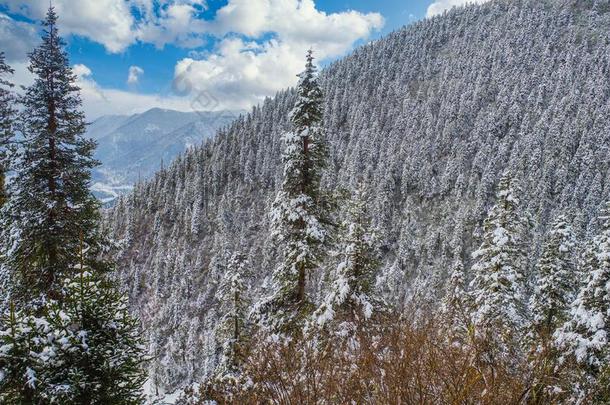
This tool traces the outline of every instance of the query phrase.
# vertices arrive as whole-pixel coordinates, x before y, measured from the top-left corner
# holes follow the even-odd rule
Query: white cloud
[[[29,62],[25,61],[19,61],[15,62],[11,62],[11,66],[14,70],[14,74],[10,76],[9,80],[16,86],[16,91],[20,92],[21,86],[27,86],[31,85],[34,81],[34,76],[28,69]]]
[[[77,75],[80,78],[84,78],[88,77],[92,75],[92,72],[90,68],[83,64],[77,64],[72,67],[73,73]]]
[[[205,0],[79,0],[76,6],[74,0],[54,0],[53,4],[59,16],[59,26],[63,35],[74,34],[86,37],[101,44],[111,53],[120,53],[138,41],[155,44],[159,49],[170,43],[189,48],[203,45],[204,23],[196,18],[205,6]],[[48,0],[4,0],[10,11],[21,14],[33,19],[40,20],[44,18],[49,6]],[[134,17],[133,11],[137,11],[138,18]]]
[[[140,76],[144,74],[144,70],[140,67],[135,65],[129,67],[127,82],[127,84],[132,85],[136,85],[139,81]]]
[[[426,16],[430,17],[441,14],[445,11],[450,9],[454,7],[461,6],[468,4],[481,4],[490,0],[437,0],[428,7]]]
[[[83,101],[83,105],[87,119],[91,121],[102,115],[117,114],[130,114],[142,112],[155,107],[184,111],[194,111],[195,105],[190,98],[186,97],[141,94],[139,93],[109,88],[103,88],[97,84],[93,78],[93,72],[87,66],[79,64],[73,66],[73,71],[78,77],[77,84],[81,89],[80,93]]]
[[[199,0],[163,1],[158,10],[154,12],[147,0],[140,0],[139,10],[142,15],[142,20],[139,25],[135,34],[140,41],[153,44],[158,48],[162,48],[167,44],[171,43],[186,48],[193,48],[201,46],[205,43],[203,37],[206,31],[205,22],[197,18],[198,14],[205,8],[205,0]]]
[[[123,0],[79,0],[77,5],[73,0],[54,0],[53,4],[59,16],[59,26],[63,35],[72,34],[84,36],[104,45],[109,52],[122,52],[135,41],[134,31],[135,21],[130,9],[129,3]],[[6,0],[4,2],[12,12],[19,13],[33,19],[39,20],[44,18],[49,6],[49,0]]]
[[[307,47],[314,46],[326,56],[336,56],[341,54],[351,47],[354,41],[368,36],[374,30],[380,29],[384,23],[383,17],[377,13],[369,13],[365,14],[354,11],[327,14],[317,9],[313,0],[262,0],[255,2],[248,0],[230,0],[226,6],[218,10],[216,19],[210,24],[211,31],[221,35],[233,32],[243,34],[250,37],[259,37],[266,33],[276,33],[282,41]]]
[[[200,17],[206,6],[205,0],[81,0],[76,8],[73,0],[54,0],[53,4],[58,11],[61,35],[74,34],[84,36],[103,45],[110,53],[122,52],[137,41],[151,43],[160,48],[170,43],[181,47],[193,49],[189,57],[176,62],[174,70],[176,88],[188,88],[173,97],[144,95],[113,89],[101,89],[93,80],[91,72],[81,71],[79,75],[88,116],[102,113],[132,111],[137,101],[147,106],[153,103],[184,110],[195,108],[239,109],[248,107],[284,88],[296,84],[296,74],[303,68],[305,51],[312,46],[318,60],[328,60],[344,54],[358,42],[367,39],[373,32],[382,28],[384,20],[380,14],[351,11],[327,13],[317,9],[313,0],[231,0],[217,11],[213,20],[205,20]],[[11,11],[35,19],[42,19],[48,7],[48,0],[4,0]],[[143,72],[132,66],[126,82],[134,86]],[[199,47],[209,41],[214,41],[213,48],[203,51]],[[24,24],[35,33],[36,28]]]
[[[71,67],[77,78],[77,82],[83,102],[83,106],[87,120],[91,121],[103,115],[118,114],[130,114],[139,113],[155,107],[184,111],[193,111],[199,109],[197,103],[193,98],[168,95],[143,94],[134,92],[110,88],[103,88],[96,83],[93,77],[94,73],[89,67],[83,64],[77,64]],[[17,86],[29,86],[34,82],[34,77],[27,69],[28,62],[20,62],[11,64],[16,73],[9,78]],[[22,92],[18,87],[17,91]]]
[[[183,82],[197,94],[205,94],[206,98],[218,99],[225,108],[246,108],[284,88],[296,84],[296,74],[303,68],[305,51],[312,46],[318,59],[323,60],[342,55],[353,47],[354,43],[367,38],[372,32],[381,28],[384,22],[383,17],[376,13],[365,14],[353,11],[328,14],[318,10],[312,0],[261,0],[257,2],[246,0],[230,0],[228,4],[216,12],[216,20],[207,23],[207,29],[222,38],[214,51],[200,60],[186,58],[178,62],[175,69],[175,75],[178,81]],[[231,33],[243,34],[239,38]],[[248,41],[243,36],[253,38]]]
[[[27,53],[33,49],[39,41],[39,38],[36,30],[31,24],[17,21],[0,12],[0,50],[4,51],[6,56],[7,61],[11,62],[20,61],[24,61],[27,57]]]

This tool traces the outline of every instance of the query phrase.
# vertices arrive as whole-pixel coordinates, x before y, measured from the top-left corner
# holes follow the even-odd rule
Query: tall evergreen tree
[[[456,342],[464,342],[469,336],[471,325],[471,313],[473,309],[472,297],[466,287],[464,268],[462,259],[458,258],[455,262],[448,281],[447,288],[440,310],[441,319],[443,322],[443,326],[448,332],[450,339]]]
[[[220,297],[221,305],[224,315],[219,324],[217,332],[217,337],[220,341],[222,346],[222,356],[219,366],[219,374],[234,373],[238,372],[240,364],[243,360],[243,355],[242,351],[246,336],[245,331],[248,305],[247,294],[248,263],[243,255],[236,253],[229,258],[227,266],[227,272],[223,275],[223,279],[219,287],[218,293]]]
[[[484,223],[484,232],[482,246],[472,254],[475,262],[472,268],[474,276],[471,286],[474,302],[473,322],[478,336],[491,343],[498,343],[497,348],[503,343],[508,343],[519,337],[519,332],[524,325],[524,277],[525,255],[522,237],[526,229],[525,222],[519,209],[518,188],[510,174],[506,172],[499,182],[496,202],[490,211]]]
[[[574,262],[576,243],[575,235],[565,216],[559,216],[553,224],[537,266],[537,277],[534,292],[530,300],[530,310],[532,317],[532,330],[538,336],[537,341],[546,341],[552,336],[556,329],[566,321],[569,306],[573,300],[577,285],[576,266]]]
[[[375,292],[375,284],[377,272],[379,268],[379,254],[376,248],[375,236],[371,229],[371,220],[367,206],[368,201],[364,189],[360,187],[353,197],[348,206],[346,219],[343,225],[344,235],[340,248],[341,260],[334,272],[331,274],[332,282],[328,291],[320,306],[314,314],[315,321],[320,327],[334,320],[341,322],[349,321],[363,324],[375,314],[379,314],[383,309],[382,301]]]
[[[267,314],[270,322],[280,329],[284,329],[296,321],[302,321],[310,312],[312,307],[307,297],[307,280],[318,267],[324,252],[323,246],[327,240],[326,217],[323,194],[320,189],[320,180],[327,161],[327,146],[322,126],[323,110],[323,96],[318,81],[312,51],[307,52],[306,69],[299,76],[296,105],[289,115],[293,129],[283,136],[285,147],[283,155],[284,170],[282,187],[275,200],[272,215],[274,229],[273,234],[282,250],[283,261],[273,275],[274,293],[268,303]]]
[[[35,77],[34,83],[27,88],[21,100],[23,107],[19,117],[19,122],[24,138],[16,170],[20,174],[15,180],[8,206],[9,225],[3,234],[3,249],[7,259],[7,266],[12,273],[16,297],[30,297],[40,294],[58,295],[60,281],[64,274],[71,272],[77,262],[78,242],[82,237],[91,248],[88,265],[97,270],[103,265],[95,260],[99,246],[98,227],[99,214],[98,204],[89,191],[90,169],[98,164],[92,157],[96,142],[84,137],[85,125],[78,88],[75,84],[76,78],[70,67],[63,40],[59,37],[57,27],[57,16],[51,6],[43,23],[45,28],[41,45],[29,55],[30,62],[29,70]]]
[[[6,173],[9,167],[9,153],[11,142],[13,135],[13,124],[14,116],[16,112],[14,106],[14,96],[10,89],[14,86],[11,82],[4,78],[6,75],[14,73],[13,69],[5,63],[5,56],[3,52],[0,52],[0,208],[4,205],[7,199],[6,182]]]
[[[583,379],[580,391],[573,393],[578,397],[595,397],[601,403],[607,403],[610,399],[610,346],[609,342],[610,328],[610,203],[607,204],[605,211],[600,218],[602,225],[601,233],[590,241],[586,246],[580,271],[586,279],[576,298],[572,303],[568,320],[562,328],[555,333],[555,339],[564,352],[564,359],[573,358],[581,367],[580,373]]]
[[[144,357],[145,350],[139,329],[139,323],[129,314],[125,297],[118,293],[112,283],[102,277],[95,276],[84,265],[76,275],[64,280],[61,300],[45,302],[38,316],[26,311],[11,310],[1,322],[0,339],[0,399],[3,404],[138,404],[142,402],[142,386],[145,380]]]
[[[0,52],[0,237],[2,237],[2,229],[6,228],[8,223],[6,216],[2,214],[2,208],[8,200],[8,194],[6,182],[6,174],[9,169],[14,146],[12,142],[14,126],[14,120],[16,112],[14,105],[15,99],[14,95],[11,91],[12,83],[4,78],[5,76],[14,72],[5,62],[4,52]],[[6,260],[0,249],[0,312],[7,309],[9,295],[8,291],[10,284],[10,274],[4,263]]]
[[[247,279],[251,276],[246,258],[238,253],[233,253],[229,259],[217,293],[221,304],[221,311],[225,313],[220,320],[215,330],[215,339],[220,346],[216,353],[221,352],[213,374],[205,381],[201,388],[202,399],[214,400],[226,395],[230,396],[232,390],[238,390],[247,383],[249,377],[242,372],[249,338],[247,330],[248,287]],[[185,399],[184,403],[192,403]]]
[[[578,280],[575,264],[573,260],[576,246],[575,235],[565,216],[561,215],[557,218],[553,224],[536,267],[537,277],[533,293],[530,299],[530,306],[531,321],[527,337],[530,354],[530,366],[534,371],[535,380],[531,395],[533,401],[537,403],[551,401],[551,396],[559,392],[558,379],[559,352],[553,336],[556,331],[567,320],[569,307],[574,298]]]

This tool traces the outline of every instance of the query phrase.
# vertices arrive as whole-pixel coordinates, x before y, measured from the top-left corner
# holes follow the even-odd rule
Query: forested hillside
[[[483,221],[493,203],[500,177],[508,169],[518,184],[519,220],[525,224],[521,235],[529,269],[533,268],[552,222],[564,213],[581,242],[597,232],[601,225],[596,217],[610,195],[608,176],[610,144],[610,3],[606,0],[496,0],[481,6],[471,6],[416,23],[365,46],[323,70],[320,77],[324,98],[324,124],[329,144],[330,161],[321,183],[330,190],[354,189],[360,182],[368,187],[373,224],[382,243],[382,269],[376,283],[387,300],[401,309],[413,299],[436,306],[456,260],[463,263],[466,280],[472,279],[473,252],[483,243]],[[282,181],[281,136],[288,128],[288,114],[295,104],[295,90],[286,90],[244,115],[214,137],[188,152],[122,199],[107,216],[108,227],[123,244],[120,261],[120,276],[128,287],[131,304],[144,323],[156,360],[152,363],[155,386],[170,390],[210,373],[220,354],[214,330],[223,312],[217,292],[226,271],[227,258],[236,251],[245,256],[254,279],[251,297],[255,303],[262,297],[280,260],[270,241],[270,207]]]

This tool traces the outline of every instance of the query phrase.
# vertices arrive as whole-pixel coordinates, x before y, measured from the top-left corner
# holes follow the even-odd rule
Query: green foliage
[[[216,337],[221,343],[222,356],[217,371],[219,375],[239,373],[240,367],[244,359],[244,349],[248,339],[247,322],[247,312],[249,308],[248,289],[247,281],[250,275],[248,263],[243,255],[236,253],[229,258],[226,272],[223,276],[223,280],[219,287],[218,293],[221,301],[221,308],[224,314],[216,331]]]
[[[98,164],[92,157],[96,142],[85,137],[85,120],[75,74],[72,72],[62,39],[58,35],[56,14],[51,6],[43,24],[45,28],[41,45],[29,54],[30,62],[29,69],[35,78],[33,84],[27,88],[20,101],[22,106],[18,119],[23,138],[15,169],[19,174],[11,187],[11,198],[7,204],[3,219],[5,223],[0,240],[6,260],[5,266],[11,271],[14,298],[26,303],[39,295],[58,298],[62,278],[71,274],[78,260],[78,241],[82,238],[91,249],[86,261],[89,266],[98,272],[107,266],[97,259],[104,246],[97,227],[100,220],[98,203],[89,191],[90,169]]]
[[[318,81],[311,51],[308,51],[305,71],[299,75],[300,79],[297,91],[297,101],[290,115],[293,130],[285,134],[283,138],[285,145],[283,156],[284,171],[282,187],[275,200],[272,213],[273,235],[282,252],[283,261],[273,275],[273,294],[263,310],[267,314],[267,319],[275,328],[295,330],[295,325],[301,325],[314,308],[308,299],[306,283],[319,266],[325,253],[325,245],[328,241],[327,221],[328,215],[324,195],[320,188],[321,175],[326,166],[326,161],[328,152],[324,132],[322,128],[322,94]]]
[[[473,253],[474,262],[472,269],[474,276],[471,286],[474,303],[473,321],[476,332],[487,340],[498,339],[498,346],[501,342],[508,343],[518,337],[524,326],[525,302],[524,278],[526,253],[522,241],[527,227],[519,207],[519,197],[520,191],[513,177],[507,172],[499,182],[496,202],[485,219],[483,240],[479,249]]]
[[[325,297],[314,315],[314,321],[321,326],[330,321],[335,320],[339,322],[348,320],[363,322],[370,319],[373,315],[383,310],[384,304],[375,291],[375,282],[380,263],[376,237],[372,230],[371,221],[367,206],[368,198],[364,188],[360,186],[352,196],[346,207],[346,217],[342,225],[342,236],[340,240],[340,260],[335,270],[330,274],[331,282]]]
[[[13,127],[14,116],[16,112],[14,106],[14,96],[10,89],[14,86],[3,77],[14,72],[12,68],[5,63],[5,56],[3,52],[0,52],[0,208],[4,205],[8,197],[5,183],[6,173],[10,166],[9,161],[14,128]]]
[[[108,280],[97,277],[83,268],[76,277],[65,280],[61,301],[49,301],[35,311],[10,311],[7,318],[3,319],[0,338],[0,398],[4,403],[15,404],[29,403],[44,404],[138,404],[142,402],[141,389],[145,379],[145,362],[143,341],[140,335],[138,322],[128,314],[126,298],[119,294]]]

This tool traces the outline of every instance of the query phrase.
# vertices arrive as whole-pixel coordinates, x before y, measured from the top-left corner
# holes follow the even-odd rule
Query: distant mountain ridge
[[[215,112],[198,111],[194,112],[182,112],[158,108],[154,108],[145,112],[132,115],[109,115],[98,118],[89,125],[87,135],[99,143],[94,156],[103,164],[93,172],[93,182],[92,189],[98,198],[104,202],[112,201],[119,195],[129,191],[137,181],[149,178],[164,164],[170,164],[177,155],[189,148],[199,144],[204,140],[214,135],[219,128],[226,126],[242,112],[225,111]]]

